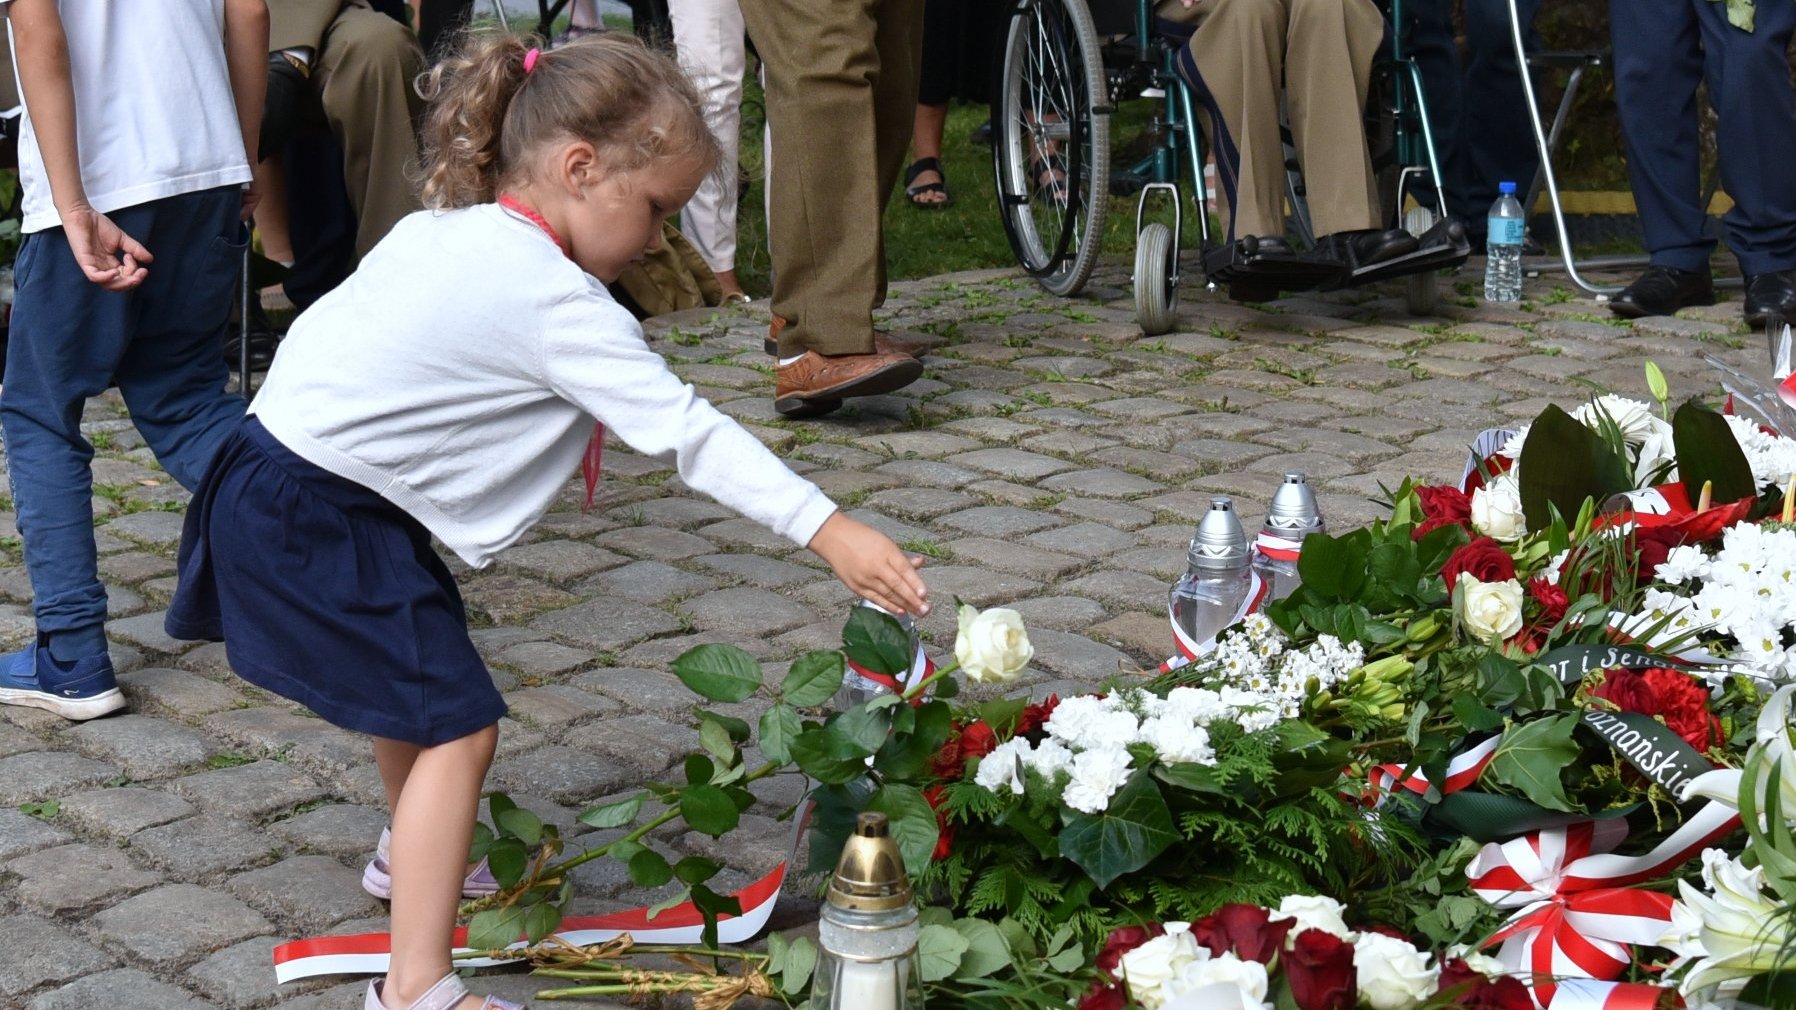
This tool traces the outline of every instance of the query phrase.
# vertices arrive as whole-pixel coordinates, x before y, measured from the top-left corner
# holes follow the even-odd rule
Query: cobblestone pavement
[[[900,284],[886,310],[891,324],[945,337],[920,381],[900,394],[857,401],[832,418],[791,424],[772,412],[763,306],[656,321],[650,333],[678,371],[851,512],[932,559],[924,574],[939,607],[922,625],[937,649],[952,645],[952,598],[1022,611],[1037,649],[1029,689],[1071,691],[1168,653],[1164,594],[1211,493],[1231,493],[1250,524],[1287,468],[1307,472],[1335,529],[1378,516],[1373,498],[1407,474],[1456,479],[1477,430],[1584,397],[1584,380],[1646,398],[1641,360],[1657,360],[1680,395],[1714,391],[1703,352],[1763,370],[1763,340],[1740,327],[1738,303],[1619,326],[1601,305],[1537,278],[1519,309],[1474,302],[1475,262],[1444,290],[1444,318],[1408,317],[1396,289],[1288,298],[1262,307],[1229,304],[1186,283],[1177,332],[1149,340],[1135,328],[1125,269],[1109,266],[1078,300],[1049,297],[1011,269]],[[361,892],[357,875],[387,817],[367,744],[231,677],[221,646],[174,642],[161,631],[186,494],[157,467],[113,396],[89,404],[101,569],[111,592],[113,650],[130,713],[75,726],[33,709],[0,709],[0,1005],[33,1010],[358,1007],[362,982],[337,978],[275,986],[268,953],[287,937],[384,929],[384,907]],[[674,656],[699,642],[735,642],[771,663],[837,643],[849,596],[814,558],[685,488],[671,467],[616,447],[608,453],[601,501],[589,515],[578,510],[576,485],[528,538],[483,572],[457,567],[479,644],[511,706],[491,780],[580,842],[573,816],[587,804],[666,772],[695,740],[685,721],[691,698],[667,671]],[[768,869],[783,855],[784,827],[752,814],[726,850],[696,835],[672,843],[728,860],[733,887]],[[601,859],[580,874],[577,910],[590,913],[654,901]],[[30,634],[29,588],[13,538],[0,574],[0,638],[17,643]],[[486,973],[473,987],[519,999],[535,988],[523,975]],[[795,900],[780,915],[790,925],[813,917],[815,905]],[[798,783],[774,781],[767,795],[794,799]]]

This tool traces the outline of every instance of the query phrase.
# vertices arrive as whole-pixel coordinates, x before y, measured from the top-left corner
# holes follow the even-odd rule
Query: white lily
[[[1745,757],[1745,765],[1761,765],[1757,805],[1764,810],[1770,769],[1775,767],[1779,776],[1778,799],[1782,816],[1788,824],[1796,825],[1796,741],[1791,740],[1791,709],[1796,685],[1787,685],[1774,692],[1761,709],[1756,725],[1756,742]],[[1739,810],[1744,770],[1723,768],[1704,773],[1691,780],[1684,788],[1681,799],[1685,802],[1701,796]]]
[[[1676,938],[1679,952],[1693,955],[1679,990],[1692,995],[1727,982],[1760,974],[1779,966],[1782,936],[1772,925],[1781,905],[1763,892],[1763,868],[1748,869],[1721,849],[1709,849],[1704,852],[1703,877],[1710,890],[1709,894],[1685,881],[1679,881],[1682,913],[1674,908],[1673,930],[1684,934]],[[1701,921],[1692,945],[1688,927],[1690,915]]]

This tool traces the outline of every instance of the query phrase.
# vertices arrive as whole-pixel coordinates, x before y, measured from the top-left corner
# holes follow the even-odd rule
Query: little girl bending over
[[[680,211],[718,156],[695,92],[672,61],[615,32],[543,53],[509,37],[478,39],[430,73],[424,211],[403,219],[345,283],[298,318],[244,423],[222,446],[189,509],[180,552],[180,583],[166,625],[177,638],[224,640],[232,667],[248,681],[306,705],[332,724],[369,734],[392,813],[390,847],[376,867],[391,893],[391,968],[367,993],[367,1010],[510,1007],[470,996],[450,968],[451,935],[462,890],[491,884],[466,866],[477,805],[505,706],[470,640],[457,586],[429,543],[432,535],[474,567],[484,566],[527,530],[566,486],[597,419],[638,451],[674,461],[683,481],[819,554],[851,590],[892,612],[928,612],[919,564],[880,533],[841,514],[825,496],[675,377],[603,285],[656,246],[664,219]]]

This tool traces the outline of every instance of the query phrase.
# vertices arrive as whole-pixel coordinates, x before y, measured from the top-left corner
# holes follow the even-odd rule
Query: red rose
[[[1450,596],[1454,592],[1460,573],[1469,573],[1479,582],[1491,583],[1514,579],[1516,574],[1513,559],[1500,543],[1490,537],[1477,537],[1451,554],[1441,572]]]
[[[958,781],[964,774],[966,761],[972,758],[985,756],[993,751],[998,744],[995,733],[990,726],[982,721],[977,721],[961,729],[959,733],[945,744],[931,760],[930,773],[938,778],[951,781]]]
[[[1487,481],[1511,470],[1516,462],[1514,458],[1500,454],[1494,454],[1480,461],[1467,476],[1461,489],[1468,497],[1478,489],[1487,486]]]
[[[1542,609],[1537,623],[1544,628],[1550,628],[1562,620],[1569,606],[1568,594],[1560,587],[1551,583],[1543,576],[1537,576],[1529,581],[1526,587],[1529,595]]]
[[[1027,705],[1019,717],[1013,735],[1021,737],[1031,737],[1041,731],[1059,703],[1058,694],[1051,694],[1043,703]]]
[[[1098,984],[1079,1002],[1077,1010],[1124,1010],[1129,1005],[1124,990],[1119,986],[1106,986]]]
[[[1412,531],[1412,539],[1419,539],[1427,533],[1442,526],[1455,525],[1469,528],[1470,516],[1470,498],[1464,491],[1448,486],[1415,488],[1424,518]]]
[[[1213,957],[1231,951],[1243,959],[1268,964],[1282,947],[1286,934],[1295,922],[1292,918],[1272,922],[1270,911],[1261,907],[1240,903],[1230,903],[1193,924],[1192,933],[1199,946],[1208,947]]]
[[[1120,927],[1112,931],[1106,939],[1095,960],[1096,967],[1107,975],[1113,977],[1123,955],[1165,932],[1164,928],[1158,924],[1146,926]]]
[[[932,860],[940,860],[947,857],[951,852],[956,830],[954,826],[948,819],[945,811],[942,806],[946,791],[943,785],[937,784],[924,791],[923,796],[936,815],[938,830],[938,841],[932,855]]]
[[[960,737],[961,750],[965,758],[982,757],[992,752],[998,745],[997,737],[992,727],[983,721],[976,721],[964,729]]]
[[[1469,991],[1474,986],[1487,980],[1486,976],[1470,967],[1464,959],[1455,957],[1444,959],[1438,977],[1438,992],[1443,995],[1456,996]]]
[[[1470,968],[1462,959],[1452,958],[1443,965],[1439,976],[1438,993],[1452,999],[1451,1006],[1479,1010],[1533,1010],[1534,1005],[1526,985],[1516,978],[1507,975],[1490,978]]]
[[[1319,929],[1307,929],[1297,935],[1293,948],[1284,954],[1281,964],[1290,987],[1294,1001],[1301,1010],[1353,1010],[1357,1000],[1357,982],[1353,946],[1335,935]]]

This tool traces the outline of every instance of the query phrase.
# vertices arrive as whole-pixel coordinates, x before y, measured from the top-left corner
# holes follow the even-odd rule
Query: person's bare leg
[[[395,816],[401,794],[414,763],[423,748],[416,744],[385,738],[375,737],[373,744],[375,758],[386,794],[390,817]]]
[[[451,970],[452,937],[481,789],[496,746],[497,726],[490,726],[458,739],[418,750],[393,813],[392,852],[391,959],[381,1000],[389,1010],[403,1010]],[[469,997],[461,1006],[479,1007],[479,997]]]
[[[714,275],[719,283],[723,296],[727,300],[733,295],[740,295],[746,297],[745,292],[738,279],[734,270],[714,271]]]
[[[912,143],[913,162],[927,158],[940,158],[948,108],[946,104],[937,105],[917,104],[913,126]],[[945,182],[943,175],[933,170],[927,170],[919,173],[910,183],[911,187]],[[926,205],[945,202],[948,194],[942,191],[929,191],[913,197],[913,202]]]
[[[284,166],[276,157],[257,163],[253,172],[262,197],[254,213],[254,220],[264,257],[284,265],[291,265],[295,259],[288,218]]]

